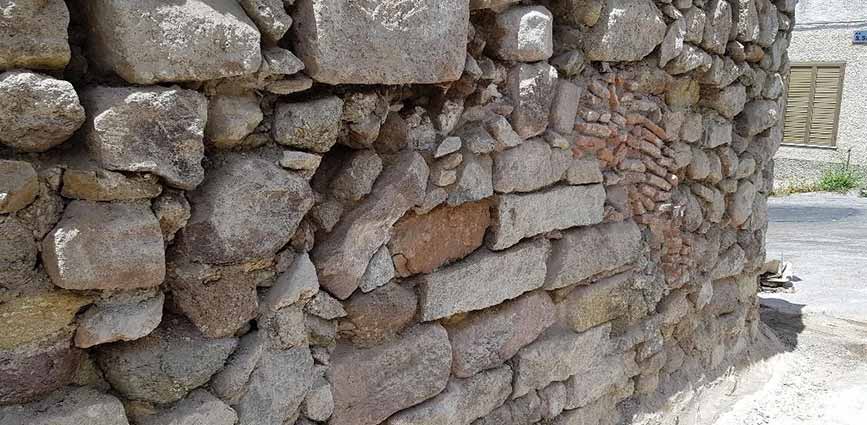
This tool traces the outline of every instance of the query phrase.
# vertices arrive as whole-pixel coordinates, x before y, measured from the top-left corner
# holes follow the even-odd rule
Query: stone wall
[[[780,115],[794,0],[722,0],[184,0],[11,0],[0,15],[0,323],[0,424],[391,424],[608,424],[637,422],[639,413],[667,408],[662,400],[725,370],[760,337],[755,280],[764,256],[766,198],[772,182],[772,156],[781,139]]]

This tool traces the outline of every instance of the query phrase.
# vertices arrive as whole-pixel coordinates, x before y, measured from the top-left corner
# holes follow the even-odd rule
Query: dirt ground
[[[793,263],[796,279],[793,293],[761,294],[762,318],[783,344],[783,350],[751,368],[723,378],[707,393],[716,395],[713,402],[707,401],[706,424],[723,425],[867,425],[867,283],[864,278],[867,273],[867,199],[832,194],[806,194],[772,199],[769,204],[768,258],[780,258]]]

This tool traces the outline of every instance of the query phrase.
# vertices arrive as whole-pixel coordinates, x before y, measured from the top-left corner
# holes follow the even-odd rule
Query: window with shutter
[[[792,65],[788,86],[788,93],[783,142],[789,144],[834,147],[836,140],[845,65],[833,63],[820,63],[818,64],[796,64]]]

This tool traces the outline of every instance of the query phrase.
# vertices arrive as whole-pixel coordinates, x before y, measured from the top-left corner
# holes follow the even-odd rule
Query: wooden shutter
[[[787,106],[785,120],[784,143],[823,146],[835,146],[844,71],[843,65],[833,64],[792,65],[788,89]]]

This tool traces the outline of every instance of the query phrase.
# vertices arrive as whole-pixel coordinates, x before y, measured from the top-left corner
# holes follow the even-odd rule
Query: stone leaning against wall
[[[668,408],[658,402],[747,358],[761,337],[754,282],[762,262],[773,154],[780,143],[793,0],[656,0],[448,1],[197,0],[184,2],[69,1],[48,1],[13,3],[0,21],[0,190],[0,425],[92,422],[102,424],[370,424],[513,425],[538,423],[607,425],[640,421],[643,414]]]

